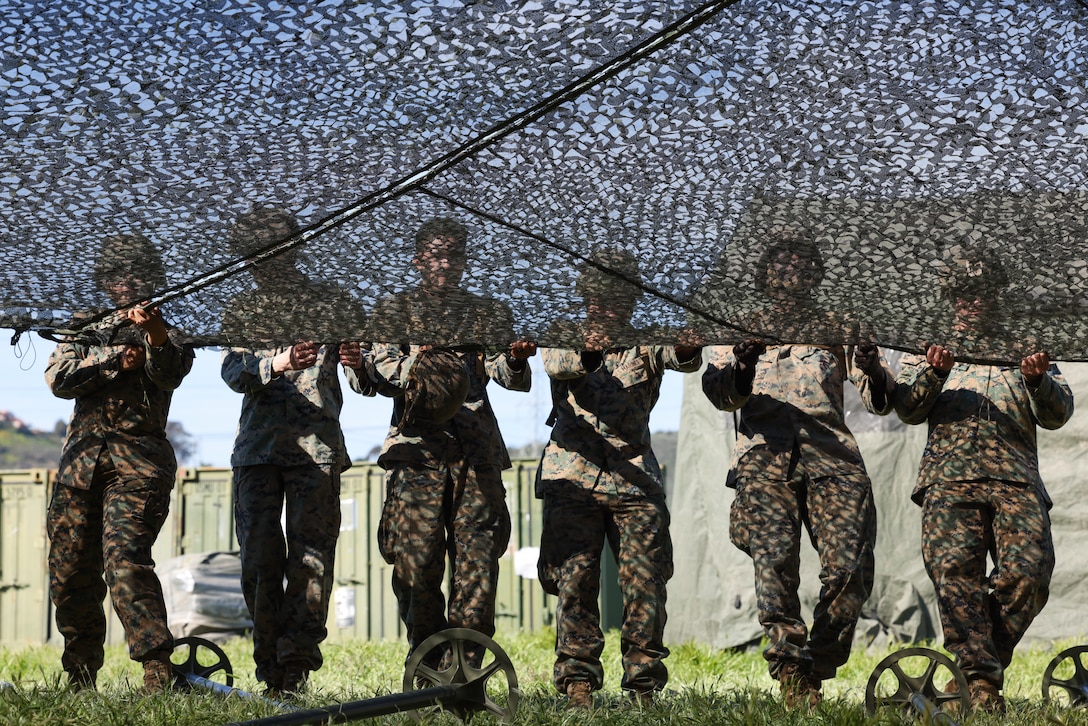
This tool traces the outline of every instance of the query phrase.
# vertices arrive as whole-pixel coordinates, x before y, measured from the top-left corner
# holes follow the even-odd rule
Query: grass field
[[[836,680],[825,684],[825,702],[813,713],[790,712],[783,708],[759,652],[721,652],[689,644],[676,646],[668,660],[671,678],[669,687],[653,706],[642,710],[628,703],[619,690],[619,633],[609,633],[605,659],[607,687],[597,694],[593,713],[571,712],[550,684],[553,633],[546,631],[529,635],[501,636],[497,639],[515,666],[521,692],[516,724],[598,724],[642,726],[649,724],[876,724],[918,723],[922,720],[887,709],[869,717],[863,704],[866,685],[873,669],[889,651],[855,653]],[[58,723],[71,726],[188,724],[199,725],[244,721],[281,713],[272,704],[252,699],[226,698],[205,692],[173,693],[151,696],[140,695],[141,670],[128,660],[122,648],[109,648],[97,691],[72,694],[63,689],[58,650],[47,646],[0,650],[0,678],[16,683],[15,689],[0,692],[0,724],[35,726]],[[313,675],[308,692],[297,704],[310,708],[401,692],[405,649],[402,643],[360,643],[324,646],[325,666]],[[1017,655],[1005,686],[1010,709],[1006,716],[975,715],[956,717],[960,724],[1088,724],[1088,712],[1042,706],[1041,681],[1045,669],[1057,652],[1074,643],[1060,643],[1044,650],[1024,650]],[[249,643],[241,638],[223,645],[236,673],[235,686],[247,691],[257,691]],[[414,723],[407,715],[395,715],[364,721],[377,724]],[[479,714],[470,719],[473,724],[496,723],[490,715]],[[432,719],[435,723],[457,723],[451,716],[440,715]]]

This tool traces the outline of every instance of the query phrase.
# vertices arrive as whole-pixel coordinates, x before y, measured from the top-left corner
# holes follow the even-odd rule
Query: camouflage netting
[[[964,358],[1009,360],[1040,346],[1059,359],[1088,359],[1088,224],[1087,9],[1074,0],[963,0],[832,2],[746,0],[700,3],[420,0],[369,3],[327,0],[302,9],[273,0],[206,2],[0,1],[2,121],[0,327],[49,332],[85,327],[123,299],[105,295],[110,273],[131,265],[116,237],[133,241],[141,297],[162,303],[168,319],[201,344],[367,338],[378,302],[421,284],[413,237],[432,218],[455,218],[469,230],[463,290],[494,300],[495,320],[513,324],[469,329],[456,323],[479,298],[450,294],[438,320],[382,319],[382,337],[503,347],[513,335],[551,345],[581,346],[586,308],[633,309],[634,329],[616,328],[610,342],[735,341],[753,335],[796,342],[848,342],[868,338],[901,350],[944,340]],[[604,266],[615,285],[579,284]],[[147,259],[148,240],[163,264]]]

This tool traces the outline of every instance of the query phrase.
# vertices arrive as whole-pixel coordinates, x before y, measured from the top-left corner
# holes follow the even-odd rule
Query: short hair
[[[450,218],[434,218],[423,223],[416,232],[414,239],[416,254],[420,254],[428,243],[437,238],[448,238],[454,241],[455,247],[453,251],[463,256],[466,252],[468,233],[467,228],[459,222]]]
[[[297,233],[300,227],[295,217],[284,209],[271,207],[258,207],[240,216],[230,228],[227,235],[228,244],[235,253],[241,255],[249,255],[267,246],[275,241],[281,241]],[[270,234],[281,230],[282,234],[275,238]]]
[[[994,298],[1008,285],[1009,281],[1005,268],[994,250],[984,246],[969,247],[960,245],[956,245],[945,250],[944,261],[947,271],[942,280],[942,288],[946,299],[953,301],[957,299]]]
[[[97,257],[93,275],[96,286],[101,291],[105,291],[107,281],[123,276],[138,277],[143,283],[139,292],[145,296],[166,287],[165,270],[159,253],[152,242],[144,235],[132,233],[109,236],[104,239]]]
[[[800,258],[809,262],[813,270],[809,278],[813,289],[822,282],[825,272],[823,259],[819,249],[809,233],[795,227],[777,227],[768,232],[768,242],[759,260],[755,283],[761,294],[767,291],[767,269],[776,258],[783,255],[796,255]]]

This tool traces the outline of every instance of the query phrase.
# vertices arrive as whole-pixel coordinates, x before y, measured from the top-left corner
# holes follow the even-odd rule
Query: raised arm
[[[45,376],[46,382],[55,396],[64,399],[72,399],[97,391],[115,379],[122,370],[122,361],[129,346],[95,347],[91,348],[69,343],[60,343],[51,355],[46,367]]]
[[[900,419],[908,424],[918,424],[926,421],[932,408],[941,392],[955,361],[954,356],[950,350],[938,345],[927,345],[925,356],[904,356],[902,369],[897,379],[894,400],[894,408]]]
[[[847,359],[850,370],[849,377],[859,392],[863,404],[868,412],[879,415],[886,415],[893,410],[895,398],[896,381],[879,348],[871,343],[863,343],[847,351]]]
[[[603,361],[603,354],[598,351],[580,351],[569,349],[547,348],[542,350],[542,358],[545,371],[549,377],[558,380],[571,380],[580,378],[600,367]]]
[[[144,370],[154,385],[165,391],[175,391],[191,369],[194,358],[193,348],[177,343],[177,332],[168,329],[159,309],[136,306],[126,311],[127,318],[142,330],[144,345]]]
[[[695,372],[702,366],[702,347],[676,345],[678,346],[666,346],[664,354],[664,364],[666,368],[685,373]]]
[[[221,375],[225,382],[234,390],[241,393],[255,393],[265,388],[287,371],[309,368],[316,364],[322,346],[311,341],[302,341],[290,347],[257,351],[239,348],[234,348],[224,352],[222,359]]]
[[[373,369],[373,361],[374,357],[372,351],[357,342],[346,342],[340,344],[339,353],[339,358],[344,370],[345,376],[351,389],[362,396],[373,397],[377,394],[378,381]]]
[[[373,363],[372,370],[377,390],[382,396],[393,397],[403,395],[407,390],[409,383],[409,374],[416,360],[418,353],[418,348],[389,343],[374,343],[372,347]]]
[[[734,411],[740,409],[751,396],[755,373],[755,366],[766,347],[761,341],[749,340],[732,347],[724,346],[712,346],[710,350],[707,368],[703,375],[702,384],[704,393],[713,405],[721,411]]]
[[[531,368],[527,360],[536,354],[537,350],[536,343],[529,341],[515,341],[508,352],[490,355],[485,360],[486,371],[489,377],[505,389],[516,391],[529,391],[531,387]]]
[[[159,346],[153,345],[149,342],[145,342],[145,371],[153,383],[159,388],[165,391],[172,391],[177,389],[186,375],[190,372],[195,356],[193,349],[189,346],[176,342],[176,334],[172,330],[166,342]]]
[[[257,351],[241,348],[232,348],[223,351],[221,358],[221,377],[233,391],[244,394],[260,392],[271,383],[274,377],[272,362],[276,352],[271,350]]]
[[[1072,415],[1074,410],[1073,394],[1057,366],[1051,364],[1047,352],[1038,352],[1021,360],[1021,372],[1027,385],[1032,413],[1039,426],[1048,429],[1057,429],[1064,425]]]

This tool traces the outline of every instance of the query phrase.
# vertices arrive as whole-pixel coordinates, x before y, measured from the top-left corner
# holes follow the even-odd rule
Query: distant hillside
[[[59,462],[64,440],[65,422],[59,420],[52,432],[31,429],[15,416],[7,411],[0,411],[0,470],[22,470],[36,468],[55,469]],[[189,461],[195,453],[196,445],[194,437],[178,422],[170,421],[167,425],[166,432],[180,464]]]
[[[16,427],[10,421],[0,420],[0,469],[17,470],[36,468],[57,468],[63,442],[63,435],[52,432],[37,431],[24,427]]]

